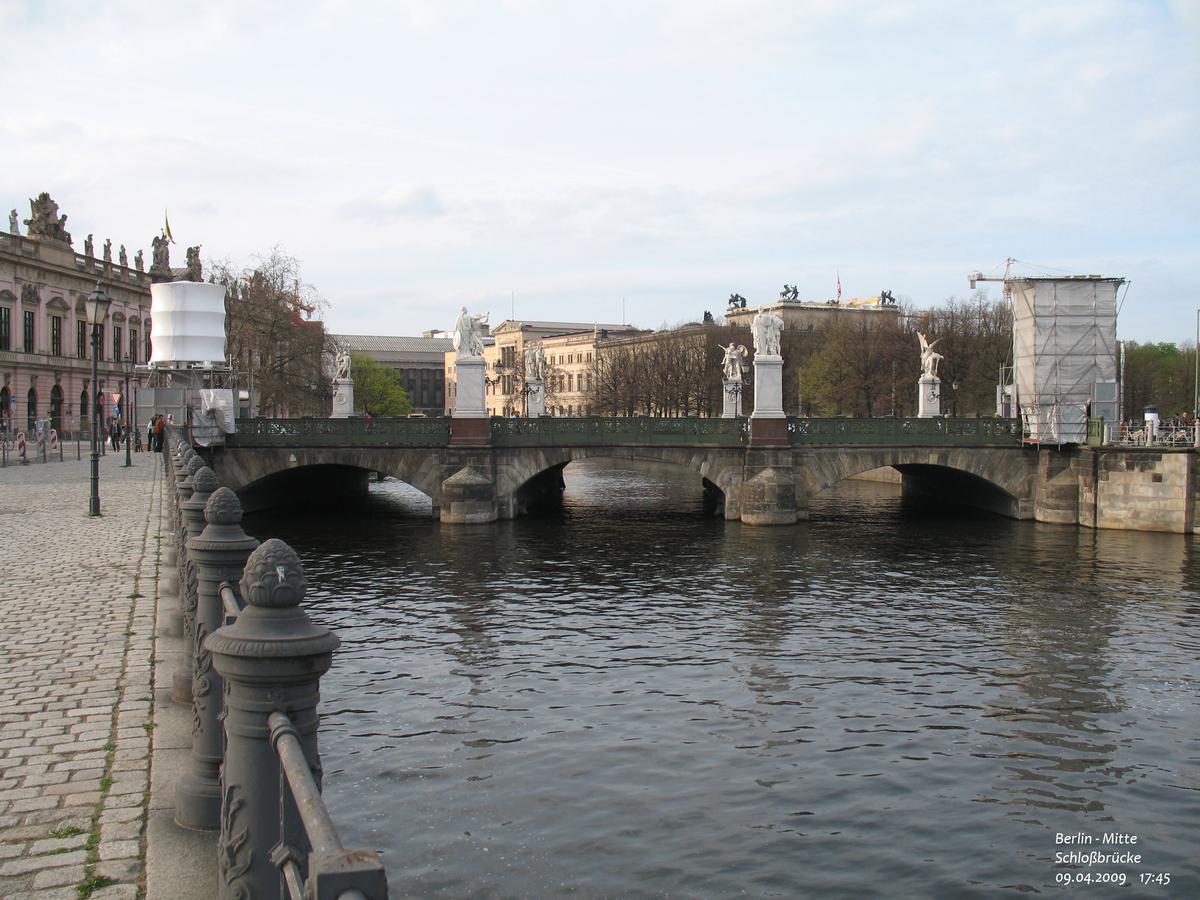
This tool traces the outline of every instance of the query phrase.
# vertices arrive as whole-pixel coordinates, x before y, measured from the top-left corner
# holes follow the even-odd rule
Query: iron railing
[[[331,447],[354,446],[391,447],[442,447],[449,442],[451,419],[443,417],[431,418],[382,417],[371,420],[364,418],[326,419],[310,418],[279,419],[255,418],[237,420],[237,432],[225,436],[226,447]]]
[[[689,417],[665,418],[635,417],[583,417],[492,418],[492,445],[504,447],[559,446],[701,446],[734,447],[744,444],[747,420],[743,418],[711,418]]]
[[[937,417],[807,418],[789,417],[788,432],[791,443],[796,446],[850,446],[1019,447],[1022,443],[1021,423],[1018,419]]]

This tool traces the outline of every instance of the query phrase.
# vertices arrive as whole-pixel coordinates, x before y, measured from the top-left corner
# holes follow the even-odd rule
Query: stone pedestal
[[[334,387],[333,404],[331,418],[347,418],[353,414],[354,406],[354,384],[352,380],[338,378],[333,383]]]
[[[745,525],[762,526],[785,525],[794,524],[802,515],[797,506],[794,467],[790,449],[756,449],[752,447],[746,451],[743,482],[741,490],[741,520]],[[786,429],[783,437],[786,444]]]
[[[450,443],[457,445],[485,445],[490,443],[490,424],[485,401],[485,380],[486,362],[481,356],[459,357],[456,362],[456,400],[452,418]]]
[[[529,379],[525,381],[526,397],[526,415],[531,418],[538,417],[545,414],[545,387],[543,379]]]
[[[745,387],[744,382],[740,379],[734,379],[722,378],[723,394],[723,407],[722,418],[738,417],[742,414],[742,397]]]
[[[755,404],[751,419],[750,444],[762,446],[784,446],[788,445],[786,417],[782,403],[783,394],[782,375],[783,359],[778,355],[756,354],[754,360],[754,390]]]
[[[918,417],[924,418],[941,416],[940,379],[934,376],[924,375],[919,379],[918,396]]]

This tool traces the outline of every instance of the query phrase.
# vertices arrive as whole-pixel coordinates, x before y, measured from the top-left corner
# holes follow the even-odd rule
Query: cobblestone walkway
[[[124,455],[110,452],[101,462],[101,518],[88,518],[88,459],[0,468],[0,701],[0,898],[136,898],[143,889],[146,806],[149,787],[149,752],[152,723],[151,659],[153,650],[161,465],[157,455],[134,454],[134,468],[123,469]]]

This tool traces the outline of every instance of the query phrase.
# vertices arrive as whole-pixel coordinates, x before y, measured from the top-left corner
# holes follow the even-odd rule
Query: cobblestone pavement
[[[73,444],[65,461],[0,468],[0,616],[5,624],[0,643],[0,898],[136,898],[142,890],[152,717],[151,664],[153,649],[161,469],[158,455],[134,454],[134,468],[123,468],[124,454],[110,453],[101,460],[101,518],[88,518],[89,460],[75,461]]]

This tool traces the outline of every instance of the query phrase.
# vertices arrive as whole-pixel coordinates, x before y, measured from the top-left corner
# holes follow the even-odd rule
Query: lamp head
[[[123,369],[126,376],[130,376],[133,372],[134,366],[133,360],[129,354],[126,354],[122,361]]]
[[[104,323],[111,300],[104,292],[99,281],[96,287],[85,299],[85,308],[87,319],[90,325],[97,326]]]

